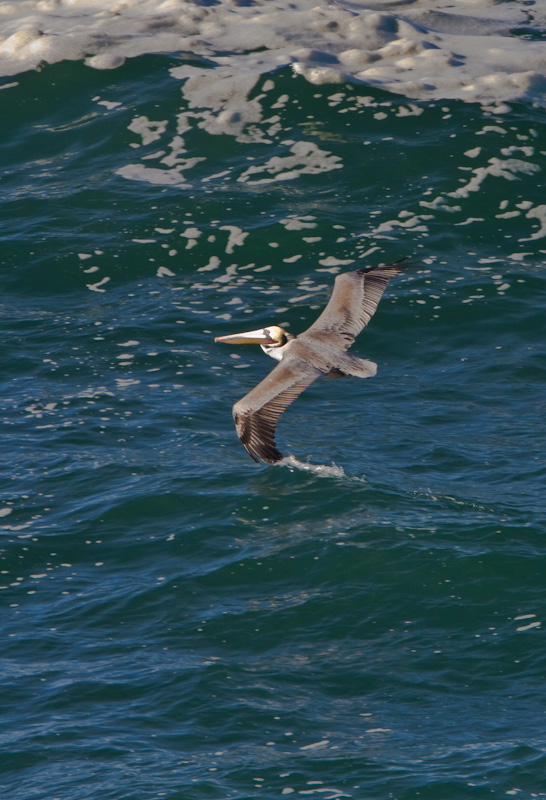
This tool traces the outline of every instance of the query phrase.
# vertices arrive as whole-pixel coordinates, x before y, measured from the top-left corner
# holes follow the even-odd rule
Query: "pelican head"
[[[294,337],[279,326],[270,326],[265,328],[242,333],[228,335],[215,338],[215,342],[231,344],[259,344],[264,352],[279,360],[283,357],[280,350]]]

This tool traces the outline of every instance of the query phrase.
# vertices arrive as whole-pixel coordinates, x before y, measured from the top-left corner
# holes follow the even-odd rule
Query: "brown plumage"
[[[265,379],[233,406],[233,414],[238,436],[251,457],[257,462],[261,459],[268,463],[274,463],[284,458],[276,447],[275,436],[277,421],[286,408],[320,375],[367,377],[375,375],[377,367],[375,363],[355,356],[346,352],[358,334],[369,323],[390,280],[410,266],[407,262],[400,261],[388,266],[365,268],[341,274],[336,277],[332,294],[328,303],[316,321],[305,331],[296,337],[275,326],[247,333],[217,337],[216,341],[231,343],[258,343],[266,353],[280,361]]]

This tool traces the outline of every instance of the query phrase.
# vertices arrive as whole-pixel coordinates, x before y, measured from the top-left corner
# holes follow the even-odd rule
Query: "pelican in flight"
[[[359,358],[347,352],[360,332],[369,323],[390,280],[404,271],[409,264],[400,261],[388,266],[370,267],[340,274],[335,279],[334,288],[328,304],[317,319],[307,330],[295,337],[279,326],[271,326],[249,332],[216,337],[214,341],[230,344],[259,344],[265,353],[280,362],[259,384],[233,406],[233,415],[238,436],[252,459],[258,463],[260,459],[268,463],[276,463],[284,458],[275,445],[276,425],[279,417],[296,398],[321,375],[336,377],[352,376],[366,378],[376,375],[377,366],[374,362]]]

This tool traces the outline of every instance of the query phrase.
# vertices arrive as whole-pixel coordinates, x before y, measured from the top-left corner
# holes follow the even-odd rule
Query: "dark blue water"
[[[211,129],[209,114],[189,106],[170,70],[178,59],[149,56],[104,73],[67,62],[17,76],[18,85],[2,93],[2,294],[0,298],[2,442],[1,480],[2,704],[1,796],[27,800],[131,800],[300,796],[449,800],[545,796],[546,723],[544,698],[545,450],[544,260],[546,228],[542,174],[546,142],[543,110],[521,102],[499,110],[455,101],[415,102],[360,85],[313,86],[285,69],[266,76],[256,88],[264,115],[236,131]],[[283,323],[296,333],[311,323],[327,300],[336,271],[408,257],[418,264],[393,283],[353,351],[379,363],[378,376],[367,381],[317,381],[284,415],[277,430],[280,449],[298,460],[275,467],[253,465],[237,439],[229,409],[274,365],[258,350],[215,345],[213,336]]]

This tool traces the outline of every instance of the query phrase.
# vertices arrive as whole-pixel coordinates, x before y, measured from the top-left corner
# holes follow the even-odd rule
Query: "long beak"
[[[215,342],[218,342],[232,344],[274,344],[275,340],[271,339],[265,332],[263,329],[248,332],[229,335],[215,338]]]

